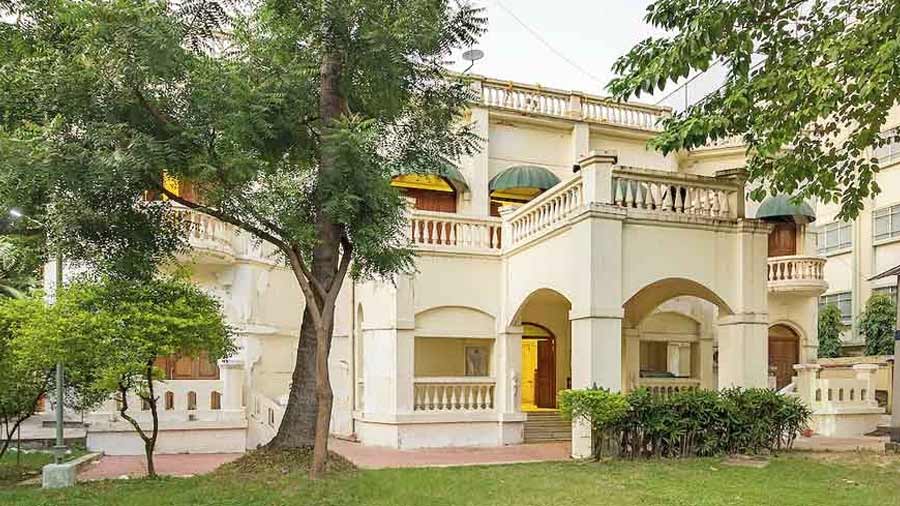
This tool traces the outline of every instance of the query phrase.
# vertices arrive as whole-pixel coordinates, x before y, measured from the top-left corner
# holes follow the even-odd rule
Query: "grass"
[[[63,491],[47,491],[25,487],[0,490],[0,504],[7,506],[69,505],[82,506],[102,504],[106,506],[243,505],[348,505],[395,506],[420,505],[436,506],[547,505],[768,505],[900,505],[900,458],[863,454],[844,456],[791,454],[774,458],[766,468],[724,466],[721,459],[592,463],[571,462],[449,468],[364,471],[338,465],[327,478],[317,482],[306,480],[304,468],[290,459],[257,460],[229,465],[210,475],[183,479],[137,480],[94,482]]]
[[[28,479],[40,476],[42,467],[54,460],[53,453],[48,451],[24,451],[19,455],[12,447],[0,460],[0,488],[9,486]],[[76,458],[84,454],[84,451],[80,449],[73,449],[67,459]]]

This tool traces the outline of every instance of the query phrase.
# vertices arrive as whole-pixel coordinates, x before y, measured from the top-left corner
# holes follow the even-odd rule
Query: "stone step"
[[[571,440],[571,426],[570,422],[563,420],[557,411],[541,411],[539,412],[528,412],[524,428],[524,439],[526,443],[548,442],[559,441],[567,441]]]

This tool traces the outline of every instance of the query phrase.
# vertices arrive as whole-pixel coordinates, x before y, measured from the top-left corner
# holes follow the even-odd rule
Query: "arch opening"
[[[569,315],[571,304],[567,298],[552,289],[539,289],[526,297],[513,319],[514,324],[522,326],[521,357],[521,389],[520,408],[525,412],[557,409],[557,392],[571,386],[571,343]]]

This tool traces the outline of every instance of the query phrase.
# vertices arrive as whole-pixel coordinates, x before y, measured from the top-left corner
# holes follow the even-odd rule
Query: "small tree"
[[[21,344],[20,331],[22,324],[44,309],[42,302],[34,298],[18,299],[0,298],[0,427],[3,439],[0,445],[0,458],[2,458],[21,424],[34,414],[42,396],[46,393],[50,378],[50,366],[51,362],[25,352]]]
[[[860,331],[865,337],[867,355],[889,355],[894,353],[894,334],[896,327],[896,304],[892,298],[883,294],[873,294],[867,301],[865,309],[859,319]]]
[[[840,356],[841,352],[841,341],[840,336],[845,327],[842,321],[840,309],[835,304],[828,304],[819,312],[818,319],[818,356],[824,358],[832,358]]]
[[[234,351],[230,329],[223,319],[218,301],[186,281],[169,278],[137,282],[105,278],[98,282],[86,281],[77,282],[63,291],[46,322],[60,333],[75,335],[92,349],[97,373],[90,384],[90,390],[98,397],[116,396],[120,416],[132,425],[144,443],[149,477],[156,477],[153,456],[159,431],[158,402],[154,382],[162,379],[161,371],[153,365],[158,357],[173,355],[195,356],[205,351],[212,360],[227,357]],[[149,428],[143,426],[129,411],[135,408],[128,403],[128,393],[133,393],[148,406],[152,420]]]

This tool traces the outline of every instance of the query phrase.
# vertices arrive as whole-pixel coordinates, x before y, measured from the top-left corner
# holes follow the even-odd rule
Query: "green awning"
[[[758,209],[756,215],[757,219],[769,221],[787,221],[804,224],[813,222],[816,218],[814,210],[807,202],[803,201],[797,204],[788,195],[778,194],[780,195],[771,196],[764,200]]]
[[[560,183],[560,179],[548,169],[542,167],[529,165],[520,165],[507,168],[492,178],[489,183],[489,192],[509,190],[519,188],[534,188],[544,191]]]
[[[469,188],[466,179],[460,171],[452,162],[446,160],[433,170],[425,171],[403,171],[394,177],[406,175],[433,176],[437,176],[445,179],[458,192],[468,192]]]

